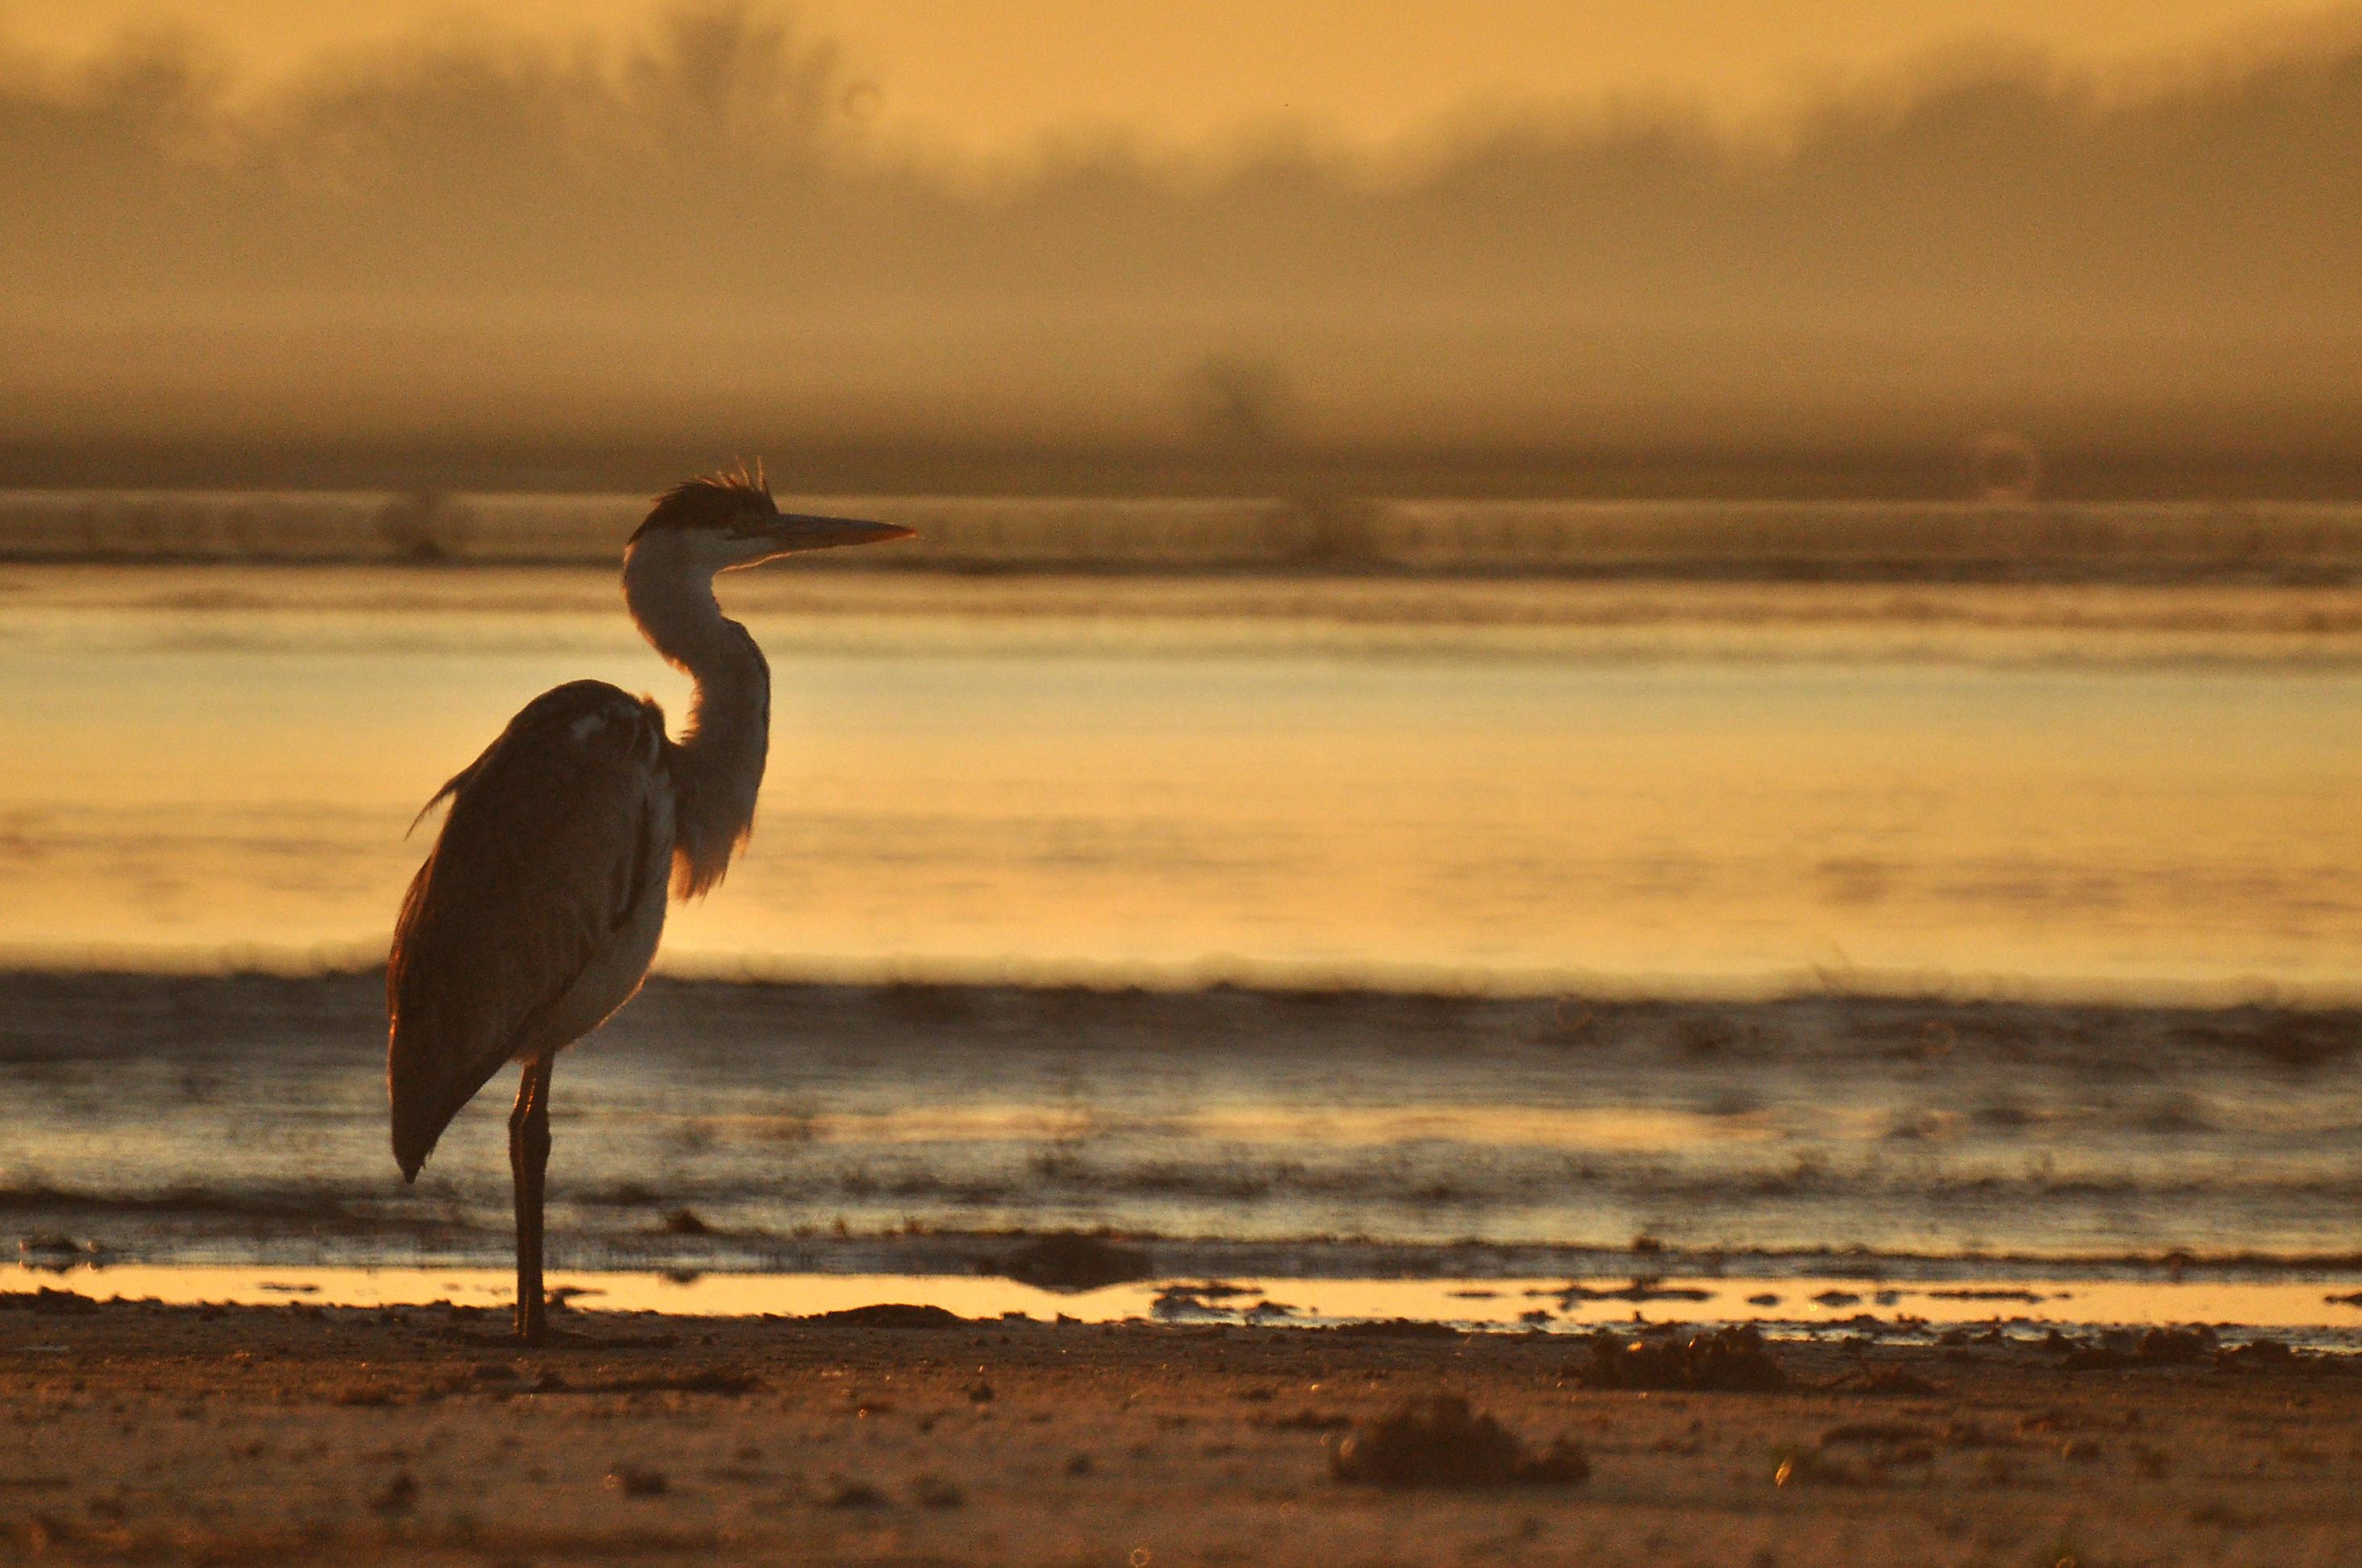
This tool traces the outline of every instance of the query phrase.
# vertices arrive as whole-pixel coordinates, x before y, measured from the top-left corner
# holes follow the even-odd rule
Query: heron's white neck
[[[686,729],[668,752],[676,795],[675,894],[701,895],[723,878],[734,851],[749,834],[767,758],[769,713],[768,665],[745,628],[722,615],[713,592],[713,566],[700,561],[678,535],[652,533],[627,551],[623,574],[626,607],[644,635],[669,663],[691,676],[696,685]]]

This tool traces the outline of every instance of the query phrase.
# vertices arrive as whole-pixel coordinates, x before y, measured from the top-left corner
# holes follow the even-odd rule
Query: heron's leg
[[[511,1157],[514,1185],[517,1239],[517,1286],[516,1332],[527,1343],[541,1343],[546,1334],[546,1299],[543,1279],[543,1219],[546,1171],[550,1145],[547,1105],[553,1058],[546,1057],[525,1065],[510,1122]]]

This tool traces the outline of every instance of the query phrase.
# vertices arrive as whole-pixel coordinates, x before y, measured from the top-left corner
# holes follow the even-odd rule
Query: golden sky
[[[1671,93],[1742,114],[1823,80],[1879,70],[1962,40],[2017,40],[2093,62],[2180,57],[2307,25],[2323,8],[2284,0],[811,0],[795,9],[813,28],[843,38],[855,74],[877,82],[880,128],[924,143],[977,153],[1028,145],[1046,131],[1126,126],[1153,143],[1194,143],[1278,120],[1299,120],[1361,141],[1386,141],[1475,105]],[[388,0],[365,7],[297,0],[0,0],[0,38],[33,49],[88,49],[128,26],[174,20],[218,38],[240,57],[266,69],[425,27],[630,33],[646,23],[653,0],[515,0],[498,5]]]

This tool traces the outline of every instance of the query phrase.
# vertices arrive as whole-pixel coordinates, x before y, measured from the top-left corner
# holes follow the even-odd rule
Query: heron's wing
[[[389,1081],[396,1158],[412,1178],[452,1117],[504,1061],[523,1051],[565,1043],[540,1039],[541,1025],[583,972],[613,950],[634,913],[649,895],[661,899],[671,850],[663,717],[655,706],[603,683],[584,680],[556,688],[527,706],[478,760],[437,793],[451,801],[449,816],[403,905],[388,964]]]

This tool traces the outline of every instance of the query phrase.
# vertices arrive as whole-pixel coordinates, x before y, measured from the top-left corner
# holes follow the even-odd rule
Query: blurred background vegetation
[[[2235,63],[2125,79],[1998,47],[1814,95],[1743,131],[1681,104],[1487,115],[1480,126],[1385,157],[1281,135],[1198,157],[1088,137],[991,165],[918,153],[867,135],[869,83],[787,10],[725,2],[652,14],[639,41],[443,33],[337,54],[258,86],[197,34],[135,33],[96,59],[15,51],[0,76],[0,485],[215,482],[590,488],[759,451],[807,489],[1294,495],[1340,550],[1368,525],[1341,497],[1358,493],[1827,496],[2362,495],[2362,29],[2324,27]]]

